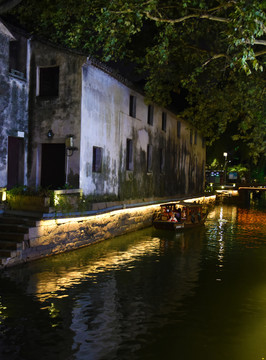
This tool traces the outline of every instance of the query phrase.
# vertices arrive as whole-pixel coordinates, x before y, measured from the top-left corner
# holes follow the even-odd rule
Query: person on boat
[[[168,221],[171,222],[177,222],[177,220],[173,212],[171,212],[169,213],[170,217]]]
[[[182,209],[178,208],[176,213],[175,216],[178,222],[181,222],[181,210]]]
[[[199,209],[197,216],[198,216],[198,222],[201,222],[201,213]]]

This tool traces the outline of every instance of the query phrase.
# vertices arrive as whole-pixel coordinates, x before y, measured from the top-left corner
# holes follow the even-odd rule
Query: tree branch
[[[266,50],[263,50],[254,54],[255,56],[256,57],[266,54]]]
[[[200,66],[204,67],[207,66],[211,61],[224,57],[229,61],[230,61],[230,57],[226,54],[220,53],[222,54],[218,54],[214,55],[204,63]],[[258,52],[253,55],[256,57],[266,54],[266,50],[264,50],[259,52]]]
[[[214,60],[224,57],[228,59],[228,60],[230,59],[228,55],[224,54],[217,54],[213,56],[209,59],[203,64],[202,63],[202,67],[204,67],[208,65],[208,63],[209,63]]]
[[[191,18],[193,18],[206,19],[221,22],[228,23],[231,21],[228,19],[224,18],[215,16],[208,14],[200,14],[202,15],[196,14],[192,14],[176,19],[165,19],[154,16],[149,13],[150,12],[145,11],[144,14],[151,20],[160,22],[176,24],[187,20]]]
[[[250,45],[254,44],[259,45],[266,46],[266,40],[262,40],[254,39],[254,41],[252,42],[248,39],[244,42],[247,44],[252,44]]]

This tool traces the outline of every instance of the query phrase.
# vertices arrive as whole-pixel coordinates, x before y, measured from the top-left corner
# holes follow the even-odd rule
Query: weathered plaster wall
[[[74,135],[74,144],[77,149],[69,159],[69,183],[75,187],[79,187],[79,168],[80,146],[80,130],[81,108],[81,70],[85,57],[73,53],[39,41],[33,40],[31,44],[31,74],[29,124],[31,133],[30,146],[31,155],[29,158],[29,182],[32,187],[40,184],[41,170],[41,144],[64,144],[67,135],[71,134]],[[59,66],[59,92],[58,96],[44,97],[38,96],[37,90],[38,74],[39,67],[49,67],[51,66]],[[51,139],[47,139],[47,132],[51,129],[55,136]]]
[[[83,190],[84,194],[118,194],[119,188],[118,173],[121,166],[119,153],[121,137],[120,129],[121,123],[119,115],[119,108],[118,104],[122,103],[126,97],[121,90],[117,81],[102,71],[92,66],[83,65],[82,97],[81,141],[80,174],[80,184]],[[92,166],[93,152],[93,146],[99,147],[103,148],[103,159],[102,172],[93,172]]]
[[[144,97],[117,80],[88,61],[83,67],[82,109],[81,130],[81,149],[80,184],[85,194],[116,194],[121,200],[128,199],[162,197],[169,195],[182,195],[202,192],[204,176],[205,148],[199,135],[197,137],[197,143],[190,144],[190,126],[170,112],[155,105],[153,125],[147,124],[148,107],[144,101]],[[96,173],[92,171],[92,146],[103,147],[103,163],[102,172]],[[132,139],[133,143],[133,155],[134,163],[132,171],[126,170],[126,144],[127,138]],[[136,96],[136,117],[129,116],[129,103],[130,95]],[[147,172],[147,148],[148,144],[152,145],[152,167],[151,172]],[[167,112],[167,120],[166,131],[162,130],[162,111]],[[162,172],[160,168],[160,152],[163,148],[165,159],[165,166]],[[177,120],[181,121],[181,132],[179,137],[177,133]]]
[[[0,187],[3,187],[7,185],[7,177],[8,145],[8,136],[19,137],[24,135],[24,146],[25,150],[24,155],[24,183],[26,183],[26,164],[27,150],[28,128],[28,123],[27,119],[28,111],[28,81],[25,73],[25,79],[21,79],[9,73],[9,41],[14,41],[16,38],[16,33],[12,33],[13,37],[8,36],[8,32],[4,33],[0,31]]]

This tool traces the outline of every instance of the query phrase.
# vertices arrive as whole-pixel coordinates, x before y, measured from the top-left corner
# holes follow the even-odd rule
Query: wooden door
[[[13,137],[9,136],[11,137],[8,137],[8,160],[7,183],[7,189],[9,189],[15,186],[24,185],[24,140],[23,138]]]
[[[55,189],[62,188],[65,184],[65,144],[42,144],[41,168],[41,186],[45,188]]]

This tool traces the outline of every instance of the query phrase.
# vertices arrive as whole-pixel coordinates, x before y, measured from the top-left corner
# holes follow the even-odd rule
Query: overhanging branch
[[[206,19],[219,22],[228,23],[230,22],[230,20],[226,18],[219,17],[209,14],[192,14],[176,19],[168,19],[157,17],[152,15],[148,12],[147,11],[143,13],[151,20],[159,22],[169,23],[173,24],[180,23],[192,18],[205,19]]]

